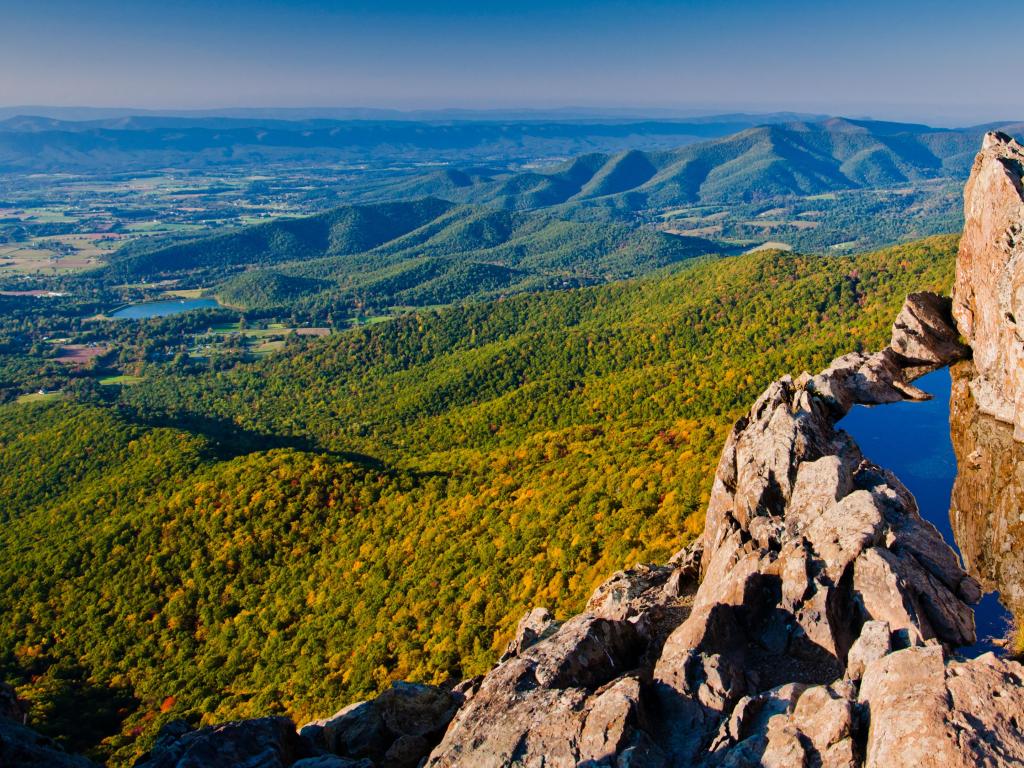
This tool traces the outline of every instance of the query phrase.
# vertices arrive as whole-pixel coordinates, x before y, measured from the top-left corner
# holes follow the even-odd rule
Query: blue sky
[[[236,106],[367,106],[396,108],[610,106],[767,110],[789,109],[952,123],[1024,117],[1024,90],[1015,82],[1020,63],[1016,27],[964,0],[863,0],[859,2],[719,0],[592,0],[588,2],[522,0],[512,3],[454,0],[444,2],[284,0],[177,0],[121,2],[106,0],[0,0],[0,105],[35,104],[192,108]]]

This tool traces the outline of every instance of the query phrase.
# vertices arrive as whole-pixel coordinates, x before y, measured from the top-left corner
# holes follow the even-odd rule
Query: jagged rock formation
[[[977,375],[970,386],[981,411],[1014,425],[1016,440],[1024,439],[1024,329],[1018,323],[1024,323],[1024,189],[1024,148],[1006,134],[991,132],[986,135],[965,190],[965,225],[957,263],[953,313],[960,331],[972,347]]]
[[[923,765],[927,757],[912,750],[898,755],[871,711],[899,698],[883,668],[893,656],[939,658],[940,674],[931,683],[946,690],[944,650],[974,641],[972,603],[981,593],[934,527],[921,519],[912,496],[892,474],[868,462],[836,423],[855,403],[875,404],[925,396],[910,383],[915,376],[965,355],[950,324],[948,299],[915,293],[900,312],[889,347],[878,353],[845,355],[819,375],[776,381],[733,429],[717,472],[702,542],[663,568],[643,567],[616,576],[598,590],[584,614],[565,623],[547,638],[510,656],[484,678],[432,754],[427,766],[586,765]],[[991,668],[1020,677],[1024,669],[990,658],[983,668],[962,663],[948,678],[974,681]],[[696,588],[695,553],[701,549],[702,584]],[[934,734],[934,739],[950,738],[945,751],[960,749],[952,735]],[[927,709],[926,715],[946,722],[950,714]]]

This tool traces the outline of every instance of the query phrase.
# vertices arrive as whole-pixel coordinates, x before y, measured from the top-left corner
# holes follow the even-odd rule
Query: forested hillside
[[[187,277],[193,283],[213,286],[221,300],[239,308],[265,311],[284,308],[317,317],[402,306],[437,305],[494,294],[600,282],[638,275],[701,254],[732,250],[705,238],[678,236],[617,222],[584,223],[541,212],[525,213],[457,205],[432,197],[415,201],[347,206],[316,216],[267,222],[218,236],[164,245],[141,242],[121,249],[114,256],[104,276],[115,282]]]
[[[286,710],[299,721],[324,715],[399,678],[441,681],[481,672],[498,656],[523,609],[542,603],[563,616],[579,608],[597,581],[635,561],[662,560],[698,532],[714,466],[731,421],[766,383],[782,373],[819,368],[837,353],[881,345],[906,292],[950,285],[955,240],[943,237],[855,257],[821,257],[762,252],[729,259],[698,259],[634,281],[419,312],[321,340],[298,340],[287,352],[218,373],[155,373],[110,401],[95,395],[78,402],[3,405],[0,421],[0,550],[9,554],[0,581],[0,675],[18,683],[36,725],[124,765],[150,742],[161,723],[176,717],[222,719]]]
[[[619,207],[634,210],[697,203],[735,203],[791,195],[812,195],[864,187],[881,187],[936,178],[966,176],[983,129],[945,130],[926,126],[835,118],[821,122],[779,124],[754,127],[729,136],[687,146],[672,151],[650,152],[631,150],[620,154],[586,154],[548,172],[527,172],[479,186],[471,193],[474,200],[520,209],[613,197]]]

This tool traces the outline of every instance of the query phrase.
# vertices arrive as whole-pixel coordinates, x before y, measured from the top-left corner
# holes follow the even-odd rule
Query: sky
[[[519,0],[515,2],[431,0],[218,0],[0,0],[0,106],[31,104],[169,109],[242,107],[545,108],[573,106],[765,111],[791,110],[955,125],[1024,117],[1024,88],[1013,82],[1019,69],[1018,26],[965,0],[776,0],[768,3],[751,0]]]

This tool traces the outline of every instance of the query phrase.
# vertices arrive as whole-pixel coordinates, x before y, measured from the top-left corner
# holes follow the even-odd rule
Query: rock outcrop
[[[291,720],[284,717],[266,717],[203,728],[196,730],[183,721],[174,721],[163,728],[150,754],[142,758],[136,765],[147,768],[189,768],[203,766],[210,768],[226,768],[243,765],[259,768],[285,768],[306,757],[310,757],[314,754],[300,739]]]
[[[900,699],[901,690],[889,686],[888,666],[895,654],[922,654],[940,670],[931,684],[946,692],[920,703],[923,719],[950,720],[950,692],[962,680],[977,697],[992,683],[993,668],[1013,679],[1023,670],[1011,662],[946,664],[951,649],[974,642],[973,603],[982,593],[935,528],[920,517],[913,497],[894,475],[868,461],[836,423],[854,404],[878,404],[927,397],[911,383],[915,377],[966,355],[952,326],[949,300],[930,294],[914,294],[899,313],[890,345],[879,353],[845,355],[820,374],[774,382],[732,431],[717,471],[702,539],[665,566],[641,566],[615,575],[595,592],[583,614],[558,627],[543,611],[529,614],[519,626],[528,646],[518,639],[457,715],[427,766],[573,766],[912,765],[915,752],[894,758],[887,723],[876,722],[873,711]],[[1011,741],[987,752],[979,738],[980,757],[995,759],[1024,743],[1000,725],[997,739]],[[956,728],[933,733],[947,751],[960,749]]]
[[[300,731],[301,736],[319,752],[352,759],[370,761],[372,765],[388,768],[415,768],[439,741],[464,697],[456,693],[432,686],[399,682],[374,700],[353,704],[329,718],[306,725]]]
[[[957,264],[956,281],[953,289],[954,315],[959,330],[972,348],[977,374],[970,387],[981,411],[1015,426],[1015,439],[1024,439],[1024,325],[1024,262],[1024,147],[1005,134],[992,132],[987,134],[965,190],[965,223]]]
[[[325,768],[416,768],[438,742],[464,698],[457,693],[432,686],[397,682],[393,687],[373,700],[350,705],[331,717],[304,726],[297,732],[294,723],[286,717],[268,717],[194,729],[183,721],[172,722],[163,728],[151,752],[138,761],[137,768]]]

